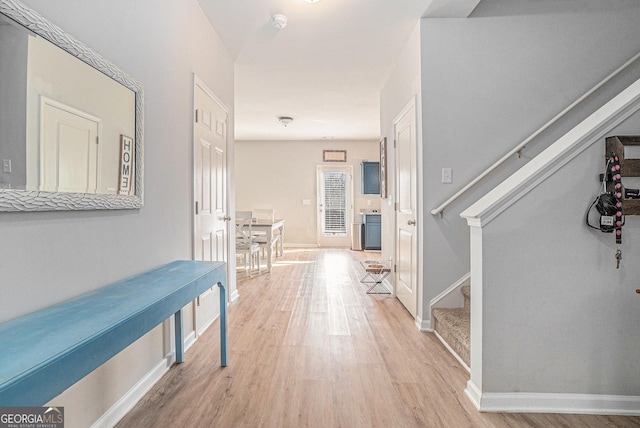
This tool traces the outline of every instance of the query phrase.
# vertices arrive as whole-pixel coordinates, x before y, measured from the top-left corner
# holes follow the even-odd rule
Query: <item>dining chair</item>
[[[251,223],[254,220],[252,211],[242,210],[244,211],[235,211],[236,224],[238,220],[244,220]],[[252,230],[251,235],[254,239],[264,233],[254,230]]]
[[[251,217],[246,218],[236,218],[236,255],[242,255],[244,264],[245,271],[248,271],[249,277],[251,277],[254,266],[254,260],[256,260],[258,272],[260,272],[260,247],[259,243],[255,241],[251,230],[252,222]]]
[[[273,247],[277,248],[277,244],[281,238],[279,231],[275,231],[273,237],[270,242],[265,234],[260,234],[256,235],[256,241],[259,243],[264,255],[266,250],[271,246],[273,252]],[[258,221],[268,221],[273,222],[275,219],[275,209],[257,208],[252,208],[252,216]]]
[[[253,215],[252,212],[253,211],[235,211],[235,215],[236,219],[247,219],[251,220]]]

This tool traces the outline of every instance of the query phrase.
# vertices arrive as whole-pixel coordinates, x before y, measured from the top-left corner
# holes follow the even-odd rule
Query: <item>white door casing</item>
[[[100,158],[101,146],[100,142],[101,120],[97,117],[54,100],[41,96],[40,111],[40,168],[39,189],[44,191],[61,192],[96,193],[100,183]]]
[[[333,166],[321,165],[317,167],[317,236],[318,246],[323,247],[349,247],[351,244],[351,224],[353,220],[353,171],[352,166]],[[345,178],[344,195],[344,233],[340,232],[325,232],[327,222],[325,217],[329,215],[325,201],[325,174],[343,173]],[[338,213],[337,207],[333,207],[332,213]],[[337,219],[334,215],[333,220]]]
[[[415,102],[413,99],[394,120],[394,136],[396,144],[396,162],[395,175],[397,208],[396,213],[396,230],[395,239],[396,259],[395,288],[396,296],[411,314],[415,317],[417,312],[417,301],[418,297],[417,280],[418,262],[417,258],[418,246],[417,213],[417,177],[416,153],[417,149],[416,130],[416,111]]]
[[[193,260],[220,261],[228,262],[228,246],[227,185],[227,140],[228,110],[197,76],[194,76],[194,215]],[[216,286],[201,295],[194,303],[193,310],[194,331],[197,337],[214,321],[219,312],[219,291]]]

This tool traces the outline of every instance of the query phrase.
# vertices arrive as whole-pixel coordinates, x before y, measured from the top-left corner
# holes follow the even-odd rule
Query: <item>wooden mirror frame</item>
[[[143,134],[144,127],[143,120],[144,97],[142,84],[84,44],[17,0],[0,0],[0,13],[13,20],[126,87],[135,93],[135,193],[131,195],[81,193],[65,193],[31,190],[0,189],[0,211],[48,211],[71,210],[133,209],[140,209],[143,205],[143,151],[144,147]]]

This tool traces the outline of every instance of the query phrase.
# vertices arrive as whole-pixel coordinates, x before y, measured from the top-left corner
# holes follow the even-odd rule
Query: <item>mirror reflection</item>
[[[136,93],[36,34],[0,14],[0,157],[2,164],[0,171],[0,189],[118,195],[132,195],[136,194],[135,183]]]

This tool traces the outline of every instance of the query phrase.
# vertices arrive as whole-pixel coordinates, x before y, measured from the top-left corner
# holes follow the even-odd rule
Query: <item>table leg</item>
[[[268,258],[267,263],[268,271],[271,272],[272,266],[273,247],[272,243],[273,235],[273,229],[269,228],[267,232],[267,254]]]
[[[227,364],[228,351],[227,324],[227,307],[226,290],[225,285],[219,282],[218,285],[220,292],[220,330],[221,366],[226,368]]]
[[[280,256],[283,256],[283,252],[284,236],[284,226],[280,226],[280,234],[279,238],[280,244]]]
[[[181,309],[174,313],[175,329],[175,355],[176,363],[180,363],[184,362],[184,349],[183,330],[182,326],[183,322],[183,318],[182,309]]]

